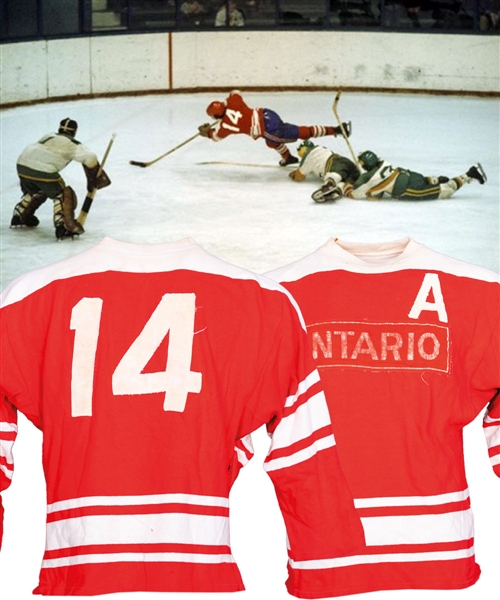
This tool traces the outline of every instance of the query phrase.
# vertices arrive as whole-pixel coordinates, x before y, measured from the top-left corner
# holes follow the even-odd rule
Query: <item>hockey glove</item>
[[[98,176],[98,173],[101,165],[97,164],[96,166],[91,168],[84,166],[84,170],[86,175],[87,181],[87,191],[90,192],[94,189],[101,189],[110,185],[111,181],[105,171],[101,169],[101,172]]]
[[[198,127],[199,134],[204,137],[211,138],[210,133],[212,129],[210,124],[208,123],[204,123]]]
[[[344,130],[345,135],[348,139],[350,137],[352,130],[352,125],[351,121],[347,122],[342,122],[342,127]],[[343,135],[342,130],[340,126],[336,127],[334,127],[334,131],[336,136],[340,135],[342,136]]]
[[[306,176],[298,169],[295,169],[289,173],[289,176],[292,180],[297,181],[302,181],[304,180]]]

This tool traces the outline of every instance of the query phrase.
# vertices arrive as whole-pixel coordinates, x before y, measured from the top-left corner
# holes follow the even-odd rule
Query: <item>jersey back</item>
[[[47,541],[37,593],[86,595],[124,591],[238,591],[244,588],[231,552],[229,538],[229,491],[239,469],[252,454],[247,435],[265,423],[274,439],[265,467],[282,496],[289,535],[299,557],[310,550],[316,555],[332,551],[332,544],[351,546],[349,535],[362,544],[361,526],[338,464],[328,411],[317,373],[307,349],[307,337],[298,312],[283,287],[222,262],[189,241],[152,249],[107,240],[82,254],[19,278],[5,291],[1,313],[3,370],[0,387],[10,406],[22,411],[44,434],[43,461],[47,484]],[[344,533],[323,541],[320,525],[326,509],[336,505],[349,520]],[[339,475],[329,492],[321,483],[332,469]],[[314,511],[306,496],[320,498]],[[6,422],[12,422],[12,410],[2,412]],[[293,482],[300,471],[302,492]],[[330,517],[340,525],[339,515],[333,510]],[[289,510],[288,503],[298,503],[300,509]],[[316,541],[306,531],[312,528]]]

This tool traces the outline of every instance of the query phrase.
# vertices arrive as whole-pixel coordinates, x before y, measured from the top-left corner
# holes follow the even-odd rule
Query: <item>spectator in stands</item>
[[[206,10],[204,4],[196,0],[185,0],[180,6],[180,11],[183,24],[199,25],[203,23],[204,18],[206,14]]]
[[[479,29],[482,31],[500,30],[500,0],[480,0],[479,5]]]
[[[229,0],[223,2],[216,14],[215,21],[215,27],[222,27],[227,26],[232,27],[241,27],[245,25],[245,18],[243,12],[239,10],[236,4],[233,0]]]

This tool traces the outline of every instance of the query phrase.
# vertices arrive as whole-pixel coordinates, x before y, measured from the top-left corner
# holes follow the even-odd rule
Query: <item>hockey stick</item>
[[[77,221],[83,226],[85,222],[89,212],[98,188],[94,187],[91,191],[88,192],[83,203],[79,216],[77,217]],[[100,176],[103,170],[106,161],[117,133],[113,133],[107,147],[101,162],[100,167],[97,173],[96,177]]]
[[[145,168],[159,161],[177,150],[187,144],[201,135],[201,133],[199,132],[192,136],[171,149],[163,154],[150,161],[145,162],[130,160],[129,164],[140,167]],[[210,124],[211,127],[219,121],[217,120]]]
[[[268,168],[279,169],[283,170],[283,167],[278,164],[265,164],[249,163],[245,163],[226,161],[206,161],[202,162],[199,162],[195,164],[204,166],[209,165],[221,165],[230,166],[245,167]],[[289,165],[292,166],[297,166],[295,165]]]
[[[354,152],[340,118],[338,112],[337,106],[339,101],[342,90],[339,90],[336,95],[332,108],[337,121],[340,128],[341,133],[348,147],[354,162],[360,171],[361,169],[358,160]]]
[[[155,158],[150,161],[145,162],[130,160],[129,164],[145,168],[159,161],[177,150],[183,146],[187,144],[196,138],[200,136],[199,132],[192,136],[163,154]]]

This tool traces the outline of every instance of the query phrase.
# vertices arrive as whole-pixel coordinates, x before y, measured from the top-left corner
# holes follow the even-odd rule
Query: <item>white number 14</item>
[[[150,394],[164,392],[165,396],[163,407],[165,411],[184,412],[188,393],[197,393],[201,391],[202,373],[190,371],[194,331],[195,305],[195,294],[165,294],[142,330],[121,359],[112,376],[112,390],[115,395],[127,395]],[[71,409],[73,417],[92,416],[92,401],[95,363],[103,301],[99,298],[84,298],[73,307],[71,316],[70,329],[75,330],[71,388]],[[165,371],[150,373],[141,373],[169,331],[168,356]]]

